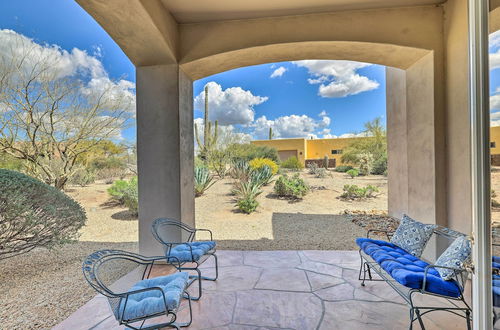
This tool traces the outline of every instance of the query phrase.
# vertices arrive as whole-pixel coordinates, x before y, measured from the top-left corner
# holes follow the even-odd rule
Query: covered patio
[[[468,31],[483,41],[487,33],[487,7],[469,8],[466,0],[348,1],[207,1],[202,7],[198,1],[152,0],[75,0],[95,18],[120,46],[137,67],[137,130],[139,197],[139,251],[145,255],[157,255],[162,252],[151,236],[151,225],[154,219],[162,217],[172,218],[194,227],[193,160],[193,81],[217,73],[235,68],[265,63],[306,59],[335,59],[375,63],[387,66],[386,79],[388,147],[389,214],[398,218],[405,213],[425,223],[443,226],[475,237],[474,324],[479,329],[491,328],[491,257],[489,247],[489,158],[487,74],[482,73],[487,61],[479,58],[487,45],[479,43],[469,60],[468,47],[477,43],[468,39]],[[359,257],[356,252],[336,251],[220,251],[221,266],[220,279],[215,283],[204,283],[205,296],[194,304],[192,329],[243,329],[247,328],[310,329],[399,329],[408,326],[408,310],[385,282],[370,282],[363,289],[358,283]],[[60,329],[112,329],[117,324],[105,303],[105,298],[97,297],[60,325]],[[428,329],[463,328],[463,320],[446,313],[436,312],[424,316]],[[498,30],[500,19],[497,1],[492,1],[490,31]],[[435,241],[427,257],[434,260],[446,247]],[[176,242],[183,239],[180,231],[170,231],[169,239]],[[156,268],[157,276],[170,270]],[[471,30],[470,16],[478,30]],[[470,12],[474,8],[483,12]]]
[[[237,251],[223,250],[218,252],[219,258],[220,276],[217,282],[204,281],[204,296],[199,302],[193,302],[193,322],[189,329],[298,329],[302,330],[317,329],[378,329],[382,330],[407,328],[409,324],[409,310],[401,297],[385,282],[368,282],[363,288],[358,279],[360,260],[358,251]],[[106,298],[102,296],[97,296],[57,326],[55,330],[72,329],[125,329],[117,324]],[[463,318],[444,312],[437,311],[423,316],[426,329],[462,329],[465,325]],[[172,269],[165,266],[156,266],[151,276],[158,276],[170,273]],[[186,302],[184,302],[179,313],[179,321],[187,320]],[[214,265],[209,261],[201,267],[208,268]],[[426,302],[436,298],[425,296]],[[413,329],[420,329],[416,321]],[[189,290],[195,290],[194,286]]]

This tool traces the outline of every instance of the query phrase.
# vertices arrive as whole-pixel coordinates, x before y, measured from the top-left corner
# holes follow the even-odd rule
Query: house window
[[[496,148],[496,142],[490,142],[490,148]]]
[[[334,149],[336,150],[331,150],[331,153],[334,154],[342,154],[342,150],[340,149]]]

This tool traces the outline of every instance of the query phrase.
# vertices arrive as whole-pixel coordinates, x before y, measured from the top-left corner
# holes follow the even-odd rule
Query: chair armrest
[[[160,287],[151,287],[147,288],[125,292],[117,295],[123,298],[125,298],[125,301],[123,309],[120,316],[120,321],[123,320],[129,297],[129,296],[140,293],[150,291],[160,291],[163,299],[165,311],[167,311],[167,305],[165,293]]]
[[[461,273],[467,272],[467,269],[461,269],[450,267],[435,265],[431,264],[431,265],[426,266],[424,270],[424,277],[421,290],[425,292],[426,290],[427,275],[429,270],[432,268],[436,269],[437,268],[453,270],[455,279],[454,280],[459,284],[459,288],[462,295],[463,293],[464,288],[463,281],[463,277],[461,282],[460,279],[459,281],[458,274],[463,274]]]
[[[388,240],[390,240],[392,235],[393,235],[393,231],[386,230],[374,229],[369,229],[367,232],[367,238],[370,238],[370,233],[374,233],[378,232],[381,233],[385,233],[386,236]]]
[[[196,232],[201,231],[208,232],[210,235],[210,241],[213,241],[213,234],[211,230],[207,229],[195,229]]]

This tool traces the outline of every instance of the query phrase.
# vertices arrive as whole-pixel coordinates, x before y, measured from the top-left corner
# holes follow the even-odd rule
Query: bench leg
[[[419,309],[418,308],[416,309],[415,310],[417,317],[418,320],[421,328],[423,330],[425,330],[425,327],[422,319],[420,313]]]
[[[472,328],[471,322],[470,311],[468,310],[467,309],[466,314],[467,330],[471,330]]]

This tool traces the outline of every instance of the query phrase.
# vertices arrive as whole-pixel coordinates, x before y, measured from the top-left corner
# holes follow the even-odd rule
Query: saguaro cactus
[[[269,140],[272,140],[274,136],[273,131],[271,126],[269,129]]]
[[[214,126],[214,130],[212,134],[212,123],[209,119],[208,92],[208,86],[206,86],[204,91],[205,95],[205,101],[204,124],[204,129],[203,144],[200,138],[198,128],[198,126],[195,122],[195,136],[197,143],[199,147],[199,154],[202,159],[206,159],[209,152],[216,146],[218,138],[218,122],[216,119]]]

